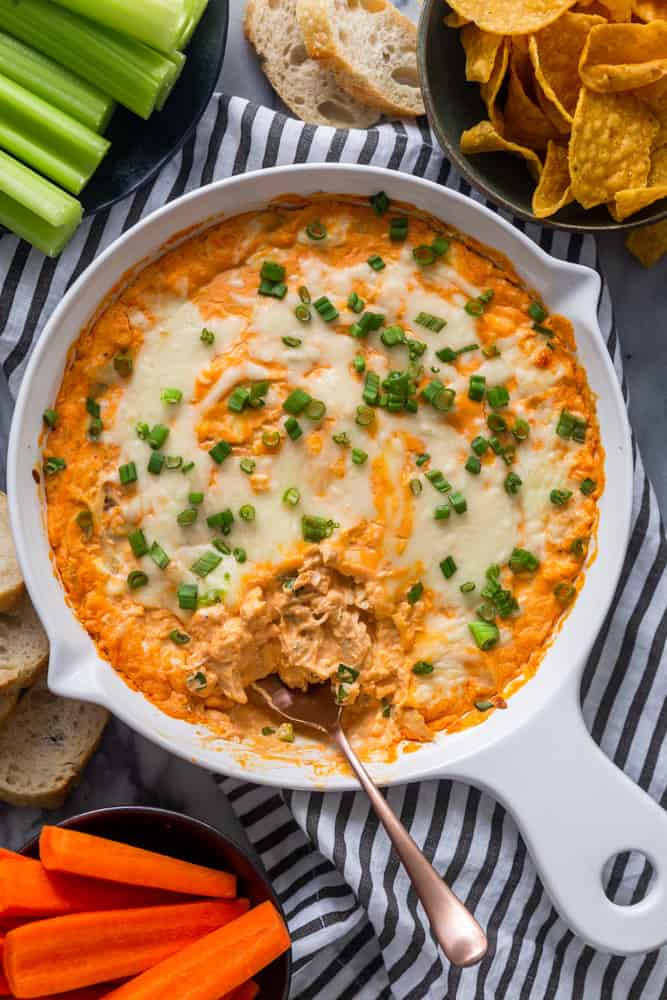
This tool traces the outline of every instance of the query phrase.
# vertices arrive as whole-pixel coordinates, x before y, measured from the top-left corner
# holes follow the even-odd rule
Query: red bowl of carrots
[[[0,997],[43,998],[50,1000],[269,1000],[288,1000],[291,973],[290,941],[278,900],[264,874],[239,846],[205,823],[166,810],[124,806],[87,813],[48,827],[17,854],[0,848],[0,947],[2,954]]]

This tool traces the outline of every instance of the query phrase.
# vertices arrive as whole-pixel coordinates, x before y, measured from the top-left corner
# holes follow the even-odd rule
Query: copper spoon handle
[[[473,965],[481,961],[487,950],[487,938],[475,919],[437,873],[396,816],[351,747],[342,728],[339,724],[333,735],[369,798],[375,812],[387,833],[405,868],[428,917],[434,934],[447,958],[455,965],[464,967]]]

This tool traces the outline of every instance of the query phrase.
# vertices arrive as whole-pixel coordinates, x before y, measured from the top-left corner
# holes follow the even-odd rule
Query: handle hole
[[[655,882],[655,871],[651,862],[645,854],[638,850],[630,850],[617,853],[608,859],[602,870],[602,882],[605,893],[610,901],[620,906],[633,906],[640,902],[648,896]]]

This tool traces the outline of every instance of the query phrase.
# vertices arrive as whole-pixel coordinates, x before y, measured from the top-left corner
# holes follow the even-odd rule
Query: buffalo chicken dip
[[[483,720],[533,674],[582,583],[584,563],[593,546],[603,474],[603,456],[592,395],[577,359],[571,323],[548,312],[499,253],[379,193],[368,201],[339,198],[286,199],[265,210],[232,218],[189,238],[141,271],[74,343],[54,408],[46,411],[42,473],[55,566],[74,612],[124,681],[170,715],[208,726],[215,734],[269,749],[299,737],[261,707],[252,683],[275,672],[292,688],[329,683],[355,742],[372,755],[390,754],[401,741],[429,741],[437,730],[454,730]]]

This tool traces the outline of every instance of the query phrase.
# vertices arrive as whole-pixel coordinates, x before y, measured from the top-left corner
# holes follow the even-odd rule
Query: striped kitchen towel
[[[389,801],[438,869],[489,932],[489,955],[479,967],[462,971],[448,966],[437,950],[405,876],[362,795],[281,792],[228,779],[221,782],[265,864],[284,905],[294,941],[295,973],[293,997],[327,1000],[462,1000],[579,998],[613,1000],[656,1000],[667,995],[667,950],[625,959],[598,954],[573,936],[551,906],[512,819],[491,798],[477,790],[446,780],[390,789]],[[59,261],[48,260],[8,235],[0,242],[0,362],[15,395],[29,352],[45,321],[66,290],[100,250],[147,213],[192,188],[247,170],[294,162],[347,161],[374,164],[420,175],[470,194],[469,186],[450,168],[425,124],[388,123],[364,132],[312,127],[237,98],[217,96],[190,142],[154,182],[127,201],[86,221]],[[615,602],[591,654],[583,684],[584,711],[593,735],[610,757],[657,800],[667,803],[667,662],[664,655],[667,626],[666,544],[658,508],[639,456],[635,451],[633,533]],[[550,253],[597,268],[597,250],[593,239],[516,223]],[[620,860],[611,872],[610,893],[619,902],[641,897],[648,877],[643,864]],[[600,322],[620,379],[621,355],[607,287],[600,300]]]

